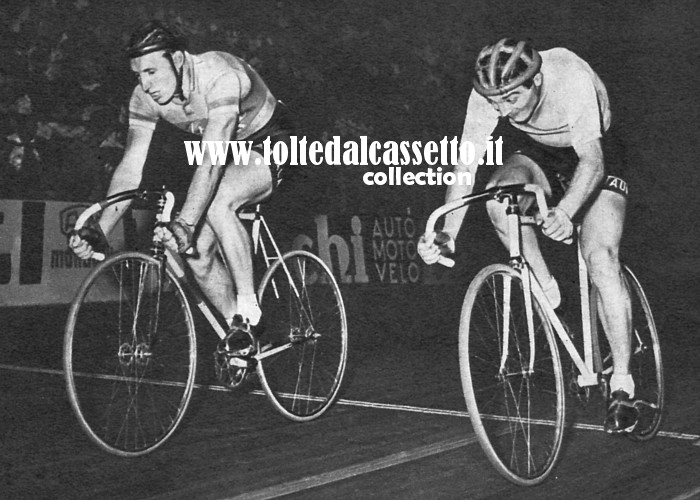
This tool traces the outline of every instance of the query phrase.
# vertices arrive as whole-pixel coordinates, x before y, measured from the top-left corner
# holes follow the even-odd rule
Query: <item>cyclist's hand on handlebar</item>
[[[418,243],[417,248],[419,254],[426,264],[431,265],[437,262],[441,256],[454,253],[455,249],[455,242],[451,235],[445,232],[440,232],[429,235],[427,239],[425,234],[420,239]]]
[[[99,224],[93,223],[80,228],[82,229],[72,232],[68,242],[69,246],[76,256],[84,260],[91,258],[95,252],[100,252],[105,253],[109,248],[108,241]]]
[[[86,260],[91,258],[94,253],[92,246],[88,242],[82,238],[76,233],[72,233],[68,241],[68,244],[70,248],[79,259]]]
[[[189,224],[178,217],[167,225],[161,225],[156,228],[155,235],[171,252],[185,254],[192,246],[194,239],[194,225]]]
[[[542,226],[543,233],[550,238],[556,241],[564,241],[572,236],[574,229],[571,219],[567,213],[562,209],[558,207],[550,208],[548,215],[544,220]]]

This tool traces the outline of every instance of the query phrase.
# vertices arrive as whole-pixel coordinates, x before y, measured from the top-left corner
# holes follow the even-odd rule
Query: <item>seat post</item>
[[[257,254],[258,248],[260,241],[260,236],[261,212],[261,204],[256,204],[254,208],[253,220],[252,235],[254,250],[254,254]]]

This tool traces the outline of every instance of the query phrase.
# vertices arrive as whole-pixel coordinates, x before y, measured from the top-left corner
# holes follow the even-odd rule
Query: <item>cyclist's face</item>
[[[504,96],[493,96],[488,98],[490,103],[502,117],[507,117],[515,122],[526,122],[532,115],[539,101],[540,92],[541,76],[537,75],[534,80],[534,84],[529,88],[521,85]]]
[[[158,104],[164,104],[168,103],[175,93],[177,89],[177,77],[170,62],[163,51],[157,51],[131,60],[131,70],[136,74],[142,89]]]

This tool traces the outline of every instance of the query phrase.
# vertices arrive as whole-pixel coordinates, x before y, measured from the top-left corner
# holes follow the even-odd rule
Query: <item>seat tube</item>
[[[592,372],[594,367],[593,362],[592,332],[591,313],[590,292],[588,273],[586,264],[581,250],[580,237],[578,237],[577,242],[578,265],[579,277],[579,289],[580,295],[584,356],[584,360],[587,368]],[[577,226],[578,236],[580,236],[580,226]]]
[[[534,320],[532,301],[531,276],[529,268],[523,261],[521,248],[522,244],[522,238],[520,218],[520,208],[515,193],[508,196],[508,205],[506,209],[508,229],[510,262],[512,266],[519,270],[521,275],[523,287],[523,294],[530,347],[529,374],[533,371],[535,355]],[[507,340],[509,336],[506,331],[506,338],[503,345],[507,346]],[[508,290],[510,295],[512,292],[509,279]],[[504,360],[501,361],[503,366]],[[505,354],[509,351],[505,350]]]

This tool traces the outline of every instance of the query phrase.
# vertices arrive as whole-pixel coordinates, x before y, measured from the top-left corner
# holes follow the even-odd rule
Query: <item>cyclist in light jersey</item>
[[[476,149],[475,161],[470,164],[459,163],[454,166],[455,172],[469,172],[474,178],[489,139],[502,137],[504,164],[492,171],[487,187],[517,183],[536,183],[549,195],[554,208],[543,216],[542,232],[558,242],[569,238],[574,231],[573,218],[581,222],[580,242],[591,280],[600,292],[603,322],[613,356],[613,373],[610,381],[611,399],[604,426],[609,433],[631,432],[637,423],[638,413],[634,405],[634,380],[629,372],[631,329],[630,297],[622,277],[618,253],[624,224],[628,185],[619,173],[623,165],[610,135],[611,113],[606,89],[599,77],[585,61],[567,49],[559,48],[538,52],[527,42],[504,39],[483,49],[477,59],[473,90],[470,97],[461,141],[470,141]],[[541,254],[534,228],[523,227],[523,246],[525,256],[553,306],[558,307],[561,300],[559,288]],[[435,263],[441,254],[454,252],[456,239],[466,212],[466,207],[446,215],[444,229],[429,246],[424,238],[419,244],[419,252],[427,264]],[[487,204],[488,213],[503,243],[508,246],[505,206],[493,201]],[[447,188],[446,202],[472,193],[472,185],[453,184]],[[532,199],[522,199],[523,209],[530,206]]]
[[[193,166],[193,175],[182,210],[169,226],[160,230],[160,236],[166,245],[184,255],[201,289],[230,324],[255,326],[259,323],[261,314],[254,288],[250,236],[235,213],[240,207],[266,200],[282,179],[282,168],[276,164],[266,165],[260,153],[260,143],[269,136],[273,141],[288,140],[289,130],[284,106],[276,100],[259,75],[241,58],[222,52],[208,52],[197,55],[187,52],[183,39],[162,22],[149,21],[138,28],[132,36],[127,51],[131,67],[139,81],[132,94],[129,107],[129,129],[125,153],[112,178],[108,195],[139,187],[145,161],[157,121],[162,119],[182,129],[201,136],[204,141],[250,140],[253,145],[248,164],[214,165],[206,149],[202,165]],[[127,202],[103,212],[95,230],[99,237],[110,233],[127,207]],[[81,237],[73,236],[69,244],[80,258],[89,258],[93,253],[93,245]]]

